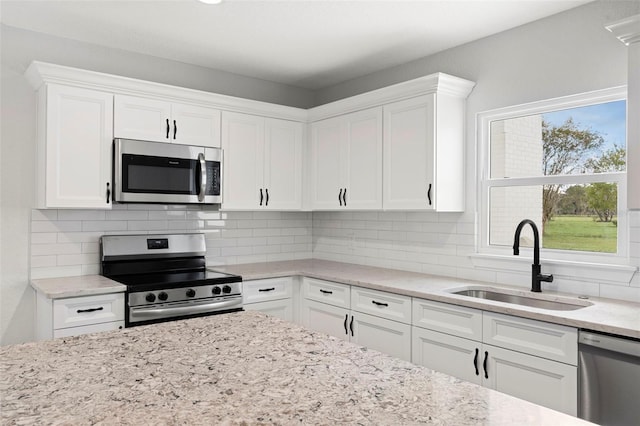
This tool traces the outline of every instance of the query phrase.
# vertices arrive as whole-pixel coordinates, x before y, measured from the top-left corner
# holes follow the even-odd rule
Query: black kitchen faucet
[[[515,232],[513,250],[514,255],[519,255],[520,235],[523,227],[527,224],[532,226],[534,237],[534,257],[532,267],[532,281],[531,292],[541,292],[541,282],[553,282],[553,274],[546,275],[541,273],[541,267],[539,257],[539,235],[538,228],[532,220],[528,219],[523,219],[518,225]]]

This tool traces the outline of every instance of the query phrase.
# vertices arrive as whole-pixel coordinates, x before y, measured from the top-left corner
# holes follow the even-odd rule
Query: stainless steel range
[[[213,271],[206,268],[206,247],[204,234],[165,234],[161,235],[114,235],[104,236],[100,238],[102,275],[126,285],[127,289],[125,296],[125,327],[224,313],[242,310],[242,277]]]

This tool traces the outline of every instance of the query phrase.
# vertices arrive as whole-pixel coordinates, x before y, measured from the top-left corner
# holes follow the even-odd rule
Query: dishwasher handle
[[[625,354],[640,358],[640,341],[632,338],[616,337],[589,331],[579,330],[578,343],[584,345],[596,347],[614,352]]]

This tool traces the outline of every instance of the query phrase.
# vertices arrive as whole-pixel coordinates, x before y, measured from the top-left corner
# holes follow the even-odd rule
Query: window
[[[540,232],[540,244],[547,258],[589,261],[596,257],[600,261],[607,257],[612,264],[626,255],[626,88],[606,90],[481,113],[478,118],[480,149],[479,163],[480,177],[480,252],[501,254],[511,253],[516,225],[524,218],[533,219]],[[527,226],[523,231],[520,243],[524,247],[533,245],[533,231]]]

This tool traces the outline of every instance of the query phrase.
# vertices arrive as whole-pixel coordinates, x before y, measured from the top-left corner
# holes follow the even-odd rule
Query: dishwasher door
[[[583,419],[606,426],[629,425],[640,425],[640,340],[618,337],[584,330],[580,330],[578,339],[579,345],[579,379],[578,416]]]

